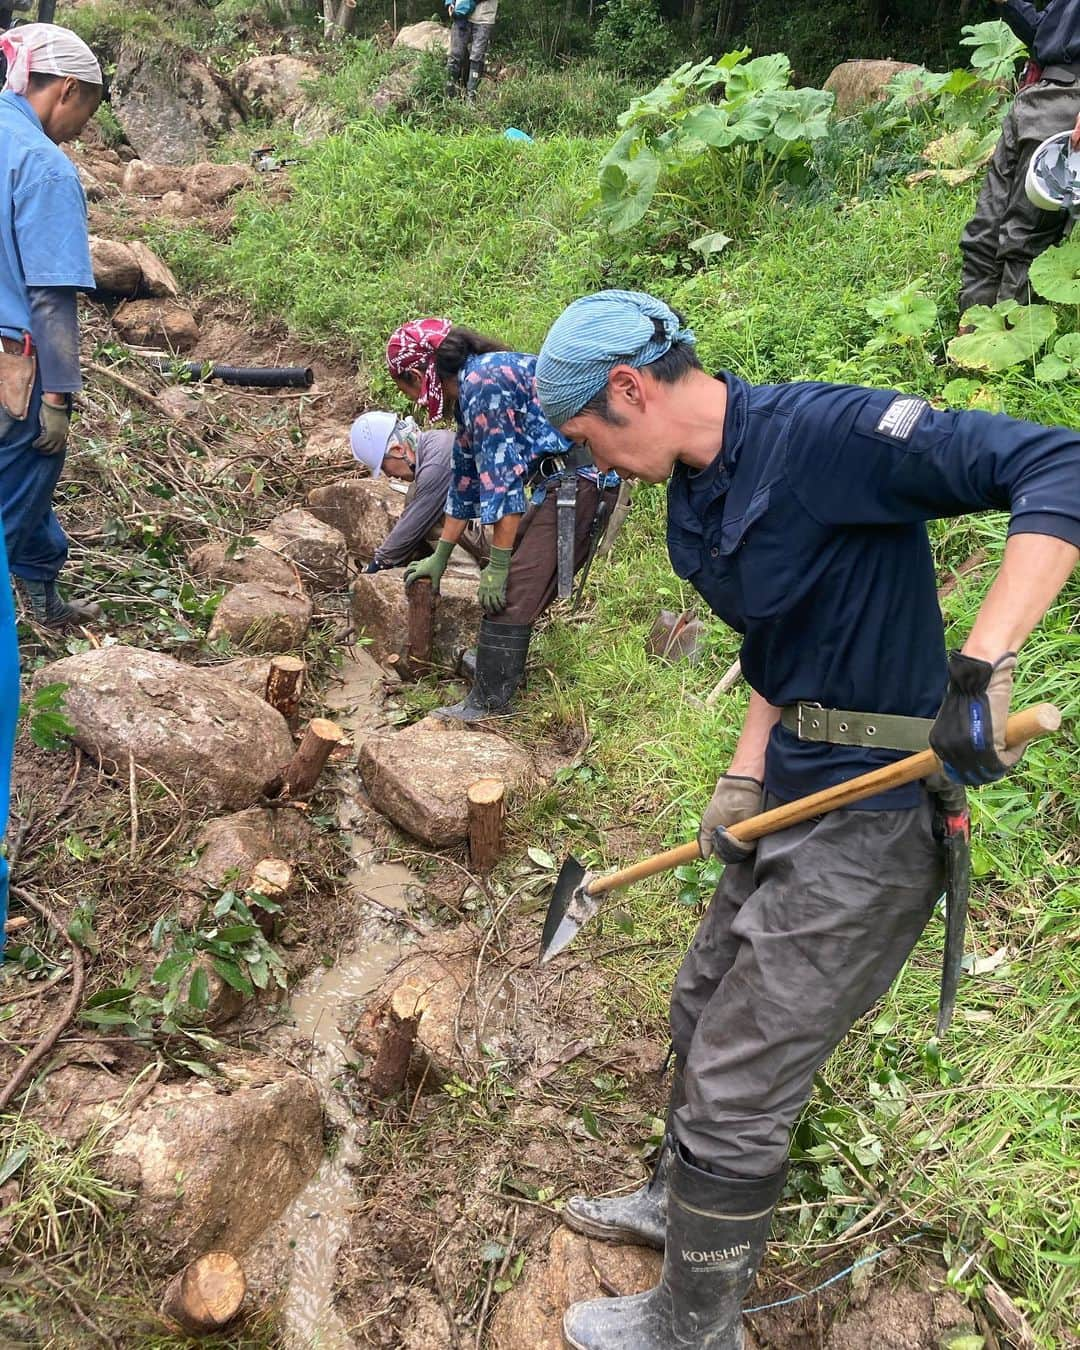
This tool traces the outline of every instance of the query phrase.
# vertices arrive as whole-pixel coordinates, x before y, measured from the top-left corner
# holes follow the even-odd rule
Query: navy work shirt
[[[931,718],[938,713],[947,682],[944,637],[926,521],[990,508],[1012,510],[1010,533],[1049,534],[1080,546],[1080,434],[977,411],[937,411],[919,397],[858,387],[809,383],[756,387],[723,372],[729,396],[722,451],[701,471],[677,465],[668,485],[668,548],[675,573],[691,582],[719,617],[743,635],[741,662],[748,684],[774,706],[816,701],[824,707]],[[772,731],[766,759],[766,788],[784,800],[797,798],[904,757],[900,752],[804,742],[778,725]],[[914,784],[862,801],[861,810],[916,806],[922,790]]]
[[[1003,7],[1005,20],[1013,31],[1028,47],[1034,60],[1041,66],[1068,64],[1080,61],[1080,0],[1051,0],[1041,12],[1025,0],[1005,0]]]

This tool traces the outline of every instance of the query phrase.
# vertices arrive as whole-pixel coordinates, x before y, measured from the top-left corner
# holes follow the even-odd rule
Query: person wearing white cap
[[[89,251],[86,202],[76,169],[58,147],[78,135],[97,108],[103,92],[101,67],[90,48],[70,30],[51,24],[29,24],[0,35],[0,49],[6,61],[6,82],[0,95],[0,498],[10,570],[23,583],[35,619],[47,627],[64,628],[98,616],[98,607],[71,603],[61,598],[56,579],[67,558],[67,540],[52,508],[52,496],[63,466],[74,393],[81,388],[77,291],[95,288]]]
[[[420,431],[411,417],[402,419],[388,411],[371,411],[357,418],[350,431],[350,443],[355,460],[366,467],[373,478],[381,474],[410,483],[404,511],[365,569],[368,573],[401,566],[431,553],[428,537],[441,526],[451,478],[454,432],[447,430]],[[489,542],[478,524],[467,529],[462,545],[480,561],[484,561]]]

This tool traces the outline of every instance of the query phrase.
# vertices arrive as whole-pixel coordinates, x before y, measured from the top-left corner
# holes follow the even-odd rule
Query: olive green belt
[[[804,741],[912,752],[926,750],[933,719],[825,708],[813,703],[802,702],[782,708],[781,723],[785,729]]]

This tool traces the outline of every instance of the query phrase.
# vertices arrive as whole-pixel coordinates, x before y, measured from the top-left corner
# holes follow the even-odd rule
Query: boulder
[[[87,169],[97,181],[110,187],[121,188],[127,165],[122,164],[112,150],[100,150],[86,164]]]
[[[295,565],[304,581],[328,590],[342,589],[348,582],[348,563],[345,538],[340,531],[303,508],[295,508],[275,516],[264,531],[254,536],[263,548],[278,553]]]
[[[253,808],[210,820],[201,827],[193,843],[200,856],[183,878],[187,889],[222,888],[232,880],[245,886],[257,864],[267,858],[279,858],[292,863],[309,853],[317,831],[304,814],[298,810]]]
[[[142,159],[161,164],[187,164],[201,158],[218,137],[239,125],[244,117],[225,80],[191,54],[172,51],[148,51],[131,45],[122,48],[111,84],[111,106],[128,141]]]
[[[404,569],[396,568],[357,575],[352,588],[352,616],[358,632],[369,639],[369,651],[376,661],[385,664],[394,656],[401,658],[406,655],[408,646],[408,600],[404,586]],[[474,565],[464,558],[459,566],[456,555],[451,569],[444,574],[435,608],[433,628],[432,661],[437,666],[453,670],[461,651],[475,645],[480,616],[477,600],[478,575]]]
[[[259,543],[238,546],[218,541],[211,541],[198,546],[189,556],[188,563],[193,575],[213,581],[235,584],[260,582],[295,590],[300,590],[300,579],[295,567],[278,552]]]
[[[265,696],[266,685],[270,669],[270,657],[265,655],[253,655],[236,659],[206,668],[216,675],[261,698]]]
[[[377,732],[362,743],[359,752],[359,770],[373,806],[406,832],[438,849],[461,843],[467,836],[467,789],[480,778],[498,777],[506,784],[508,798],[531,785],[533,776],[529,755],[500,736],[430,716],[402,730]]]
[[[134,1202],[124,1219],[127,1232],[139,1238],[154,1269],[168,1273],[211,1248],[243,1253],[280,1214],[316,1171],[323,1156],[323,1119],[318,1091],[309,1077],[274,1061],[250,1058],[228,1070],[231,1090],[223,1091],[219,1080],[187,1079],[157,1086],[133,1112],[121,1114],[108,1136],[111,1160],[107,1167],[134,1191]]]
[[[419,1019],[414,1048],[413,1067],[436,1088],[465,1070],[458,1042],[462,1014],[471,1011],[463,1008],[463,1000],[472,994],[476,959],[468,952],[463,954],[425,954],[407,958],[393,973],[392,979],[396,982],[386,1002],[387,1010],[394,1020]]]
[[[76,163],[75,167],[86,198],[89,203],[97,203],[106,197],[106,190],[99,178],[88,168],[80,163]]]
[[[434,21],[424,21],[402,27],[396,35],[393,44],[394,49],[408,49],[423,52],[433,47],[448,54],[450,49],[450,30],[447,25]]]
[[[249,805],[292,755],[293,743],[286,721],[270,705],[207,670],[194,668],[159,653],[118,645],[77,654],[50,664],[38,673],[35,683],[66,683],[65,712],[74,727],[73,740],[83,749],[126,776],[129,757],[174,788],[199,791],[201,804],[235,809]]]
[[[176,170],[174,166],[149,163],[138,158],[129,162],[124,168],[121,180],[122,190],[129,195],[145,197],[161,197],[175,189],[177,182]]]
[[[292,650],[303,642],[311,622],[314,607],[307,597],[290,587],[255,581],[238,584],[227,593],[218,606],[208,632],[211,642],[225,636],[233,642],[255,651],[280,652]]]
[[[171,420],[179,422],[188,420],[196,415],[202,407],[202,400],[197,389],[184,385],[167,386],[156,394],[155,398],[159,411]],[[220,545],[223,554],[226,550],[226,545]]]
[[[237,164],[223,164],[204,162],[192,166],[184,175],[183,181],[184,189],[188,196],[205,205],[219,205],[253,181],[253,173],[248,167]]]
[[[523,1275],[498,1302],[490,1333],[493,1350],[563,1350],[562,1316],[571,1303],[613,1294],[626,1295],[645,1291],[658,1284],[663,1258],[661,1253],[644,1248],[593,1241],[562,1226],[553,1233],[546,1256],[529,1260]]]
[[[89,240],[92,268],[97,290],[115,295],[132,297],[138,292],[142,271],[138,258],[127,244],[90,235]]]
[[[233,87],[252,109],[269,117],[294,116],[305,108],[310,100],[307,87],[319,78],[320,72],[312,63],[283,53],[257,56],[243,63],[232,72]]]
[[[888,60],[859,59],[844,62],[835,67],[824,83],[824,89],[836,95],[836,112],[845,114],[867,104],[883,100],[886,96],[886,88],[895,75],[903,71],[917,68],[913,63]]]
[[[406,492],[397,490],[385,476],[375,479],[353,477],[324,485],[310,492],[306,501],[312,515],[342,531],[350,553],[369,561],[378,545],[383,541],[404,510]]]
[[[410,106],[412,101],[415,71],[407,66],[393,71],[382,81],[371,97],[370,104],[373,111],[380,116],[392,111],[401,111]]]
[[[173,190],[164,194],[160,200],[160,209],[162,214],[183,219],[199,214],[200,204],[185,193],[178,190]]]
[[[113,326],[124,341],[133,346],[180,352],[187,352],[195,346],[199,338],[199,328],[191,311],[174,301],[146,299],[125,302],[112,316]]]
[[[140,292],[145,295],[157,298],[176,298],[179,294],[179,286],[172,272],[160,258],[146,245],[140,241],[132,241],[128,246],[140,266],[141,272]]]

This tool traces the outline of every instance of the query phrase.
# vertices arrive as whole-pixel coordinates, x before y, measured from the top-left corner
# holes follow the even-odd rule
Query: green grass
[[[495,132],[359,120],[304,155],[290,201],[272,208],[248,196],[233,240],[217,246],[191,232],[164,240],[188,281],[231,289],[307,333],[337,340],[353,352],[372,397],[390,396],[380,357],[388,332],[416,313],[446,313],[533,351],[566,300],[601,285],[648,286],[687,311],[706,361],[757,381],[820,378],[902,387],[935,396],[959,373],[944,360],[944,345],[955,329],[959,234],[975,190],[901,186],[911,143],[855,142],[855,150],[827,165],[809,198],[776,204],[717,261],[702,269],[684,247],[704,203],[659,199],[641,227],[615,241],[603,235],[586,212],[607,140],[551,134],[530,147],[510,145]],[[1071,718],[1063,735],[1033,749],[1015,776],[975,794],[976,879],[969,947],[982,957],[1007,947],[1004,964],[963,981],[955,1027],[943,1048],[932,1041],[943,927],[937,917],[894,989],[832,1059],[798,1133],[794,1186],[819,1205],[792,1219],[781,1236],[802,1260],[882,1197],[880,1221],[937,1235],[962,1287],[976,1289],[991,1275],[1025,1308],[1044,1346],[1076,1344],[1080,1194],[1077,1093],[1080,1089],[1080,887],[1077,883],[1076,722],[1080,669],[1075,580],[1022,653],[1017,702],[1053,698]],[[702,665],[663,666],[645,658],[643,641],[660,606],[676,610],[699,603],[673,576],[664,552],[664,492],[645,487],[612,560],[597,567],[589,592],[590,624],[550,623],[537,638],[538,668],[514,730],[527,743],[586,720],[591,737],[584,765],[514,823],[515,837],[600,862],[616,861],[612,830],[634,827],[642,850],[687,839],[737,735],[747,692],[738,688],[707,712],[701,703],[737,651],[735,636],[716,625]],[[696,923],[697,909],[675,902],[671,880],[657,880],[618,899],[633,926],[633,950],[611,956],[607,998],[614,1023],[641,1017],[662,1037],[670,981]],[[934,541],[943,575],[982,545],[991,559],[948,598],[950,637],[962,641],[1004,545],[1000,516],[935,526]],[[961,401],[990,401],[1017,415],[1080,427],[1080,392],[1069,385],[1039,385],[1024,369],[970,383]],[[877,330],[866,303],[914,280],[939,304],[941,326],[924,340],[866,353]],[[596,951],[624,941],[609,919]],[[861,1210],[828,1199],[852,1193],[870,1197]]]

